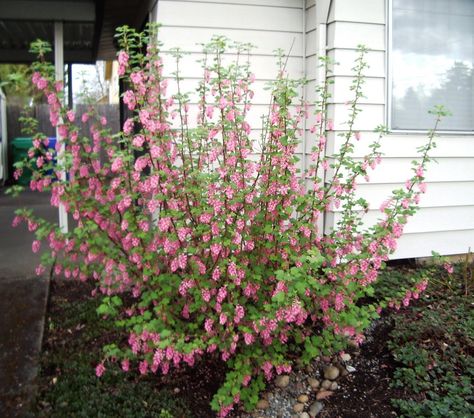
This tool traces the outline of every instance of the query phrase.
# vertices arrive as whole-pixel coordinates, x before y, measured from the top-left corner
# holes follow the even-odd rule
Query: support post
[[[73,99],[72,80],[72,63],[68,63],[67,66],[68,71],[67,75],[68,93],[68,108],[72,109],[73,107]]]
[[[56,81],[64,81],[64,51],[63,28],[63,22],[54,21],[54,39],[55,73],[55,77]],[[68,219],[66,210],[64,205],[60,202],[59,209],[59,225],[62,232],[67,234],[68,230]],[[64,163],[64,159],[65,147],[60,136],[58,126],[56,129],[56,139],[58,144],[60,144],[58,155],[58,163],[61,167]],[[62,181],[66,180],[66,170],[61,170],[60,177]]]

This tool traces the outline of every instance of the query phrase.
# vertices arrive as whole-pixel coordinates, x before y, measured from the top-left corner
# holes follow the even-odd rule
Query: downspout
[[[317,49],[316,53],[319,61],[319,57],[326,57],[327,53],[327,42],[328,36],[327,32],[328,30],[327,23],[329,20],[329,15],[333,4],[333,0],[321,0],[316,2],[316,9],[317,17],[316,15],[317,29]],[[317,84],[321,85],[326,82],[326,73],[323,67],[317,66]],[[321,235],[324,235],[326,224],[326,211],[319,221],[318,229]],[[326,182],[326,173],[324,171],[322,181],[324,186]]]
[[[54,51],[55,73],[55,80],[63,82],[64,78],[64,43],[63,28],[64,26],[62,21],[54,21]],[[64,203],[59,203],[59,225],[62,232],[67,234],[68,230],[68,216]],[[56,128],[56,140],[59,145],[58,158],[58,165],[64,165],[65,146],[59,132],[59,124]],[[62,169],[60,175],[62,181],[66,181],[66,173],[65,169]]]
[[[305,81],[307,74],[306,65],[306,0],[302,0],[302,76]],[[306,190],[306,172],[307,168],[306,141],[306,128],[307,124],[306,121],[306,117],[303,117],[303,121],[302,126],[303,137],[301,142],[302,146],[302,171],[301,175],[304,183],[304,190]],[[302,101],[304,105],[306,102],[306,84],[302,84]]]

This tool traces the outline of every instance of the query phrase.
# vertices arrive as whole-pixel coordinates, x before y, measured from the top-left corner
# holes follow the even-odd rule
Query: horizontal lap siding
[[[304,27],[305,45],[304,57],[305,61],[305,75],[308,80],[310,80],[307,85],[303,87],[305,92],[305,99],[311,103],[314,103],[314,90],[316,86],[317,66],[317,43],[316,32],[317,28],[316,19],[316,8],[315,1],[306,0],[305,5],[305,23]],[[311,122],[310,118],[306,123],[303,145],[304,149],[309,153],[311,152],[311,146],[308,146],[314,138],[314,135],[309,132],[309,125]],[[302,154],[301,168],[302,172],[310,165],[306,162],[307,158]],[[308,109],[311,114],[314,113],[314,105]]]
[[[161,24],[159,39],[163,43],[162,50],[165,76],[171,78],[175,68],[174,59],[170,53],[172,48],[178,47],[187,54],[181,59],[181,92],[190,92],[191,109],[189,118],[191,126],[196,126],[197,103],[198,97],[195,91],[202,76],[202,67],[197,61],[203,58],[201,44],[209,42],[214,35],[222,35],[235,42],[250,43],[255,46],[251,52],[250,62],[252,71],[257,76],[253,88],[255,93],[252,110],[248,113],[247,120],[252,128],[251,138],[258,141],[261,130],[261,115],[267,115],[270,93],[265,87],[269,81],[274,80],[278,72],[275,50],[282,49],[288,56],[286,68],[292,78],[301,78],[303,67],[302,1],[295,0],[159,0],[157,8],[157,21]],[[230,63],[237,57],[229,53],[224,56],[224,62]],[[169,93],[177,92],[175,82],[170,80]]]
[[[378,136],[371,131],[379,124],[386,124],[386,87],[385,0],[366,0],[360,3],[349,0],[333,0],[328,22],[328,55],[339,64],[334,66],[331,76],[334,82],[329,114],[335,120],[335,132],[331,132],[328,137],[329,154],[338,149],[344,140],[337,135],[347,128],[348,111],[344,103],[351,99],[349,89],[357,46],[362,43],[369,48],[366,59],[370,67],[365,70],[366,82],[363,91],[366,97],[360,101],[362,112],[355,128],[361,131],[361,140],[355,144],[355,156],[361,159],[369,150],[368,144]],[[474,137],[469,135],[452,135],[442,134],[437,139],[438,147],[431,152],[438,162],[431,163],[426,174],[428,186],[426,194],[421,197],[420,210],[408,223],[393,258],[428,257],[433,250],[446,255],[466,252],[469,247],[474,248]],[[410,174],[410,162],[418,157],[416,149],[426,143],[426,135],[420,134],[391,133],[382,139],[382,150],[385,155],[383,162],[370,176],[371,183],[367,184],[362,178],[357,193],[366,198],[370,206],[369,213],[364,217],[366,225],[372,225],[379,217],[379,206],[389,195],[392,190],[403,186],[405,180]],[[339,210],[326,215],[325,230],[329,231],[341,217]]]

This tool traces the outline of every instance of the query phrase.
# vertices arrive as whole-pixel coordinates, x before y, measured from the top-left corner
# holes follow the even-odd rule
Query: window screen
[[[391,128],[397,130],[426,130],[433,127],[433,116],[426,113],[435,105],[443,105],[454,115],[443,120],[440,129],[454,131],[474,131],[473,109],[474,105],[473,85],[474,21],[474,0],[392,0],[392,25],[391,32],[392,48],[390,52],[391,86]]]

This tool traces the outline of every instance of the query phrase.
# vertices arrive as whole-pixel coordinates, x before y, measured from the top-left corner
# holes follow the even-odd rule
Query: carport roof
[[[48,40],[53,46],[54,42],[54,21],[60,21],[64,22],[64,61],[72,63],[92,63],[98,60],[111,60],[115,58],[116,52],[113,36],[117,27],[125,24],[140,29],[147,20],[148,14],[156,0],[0,0],[0,62],[18,63],[31,61],[35,58],[29,51],[30,43],[37,39]]]

